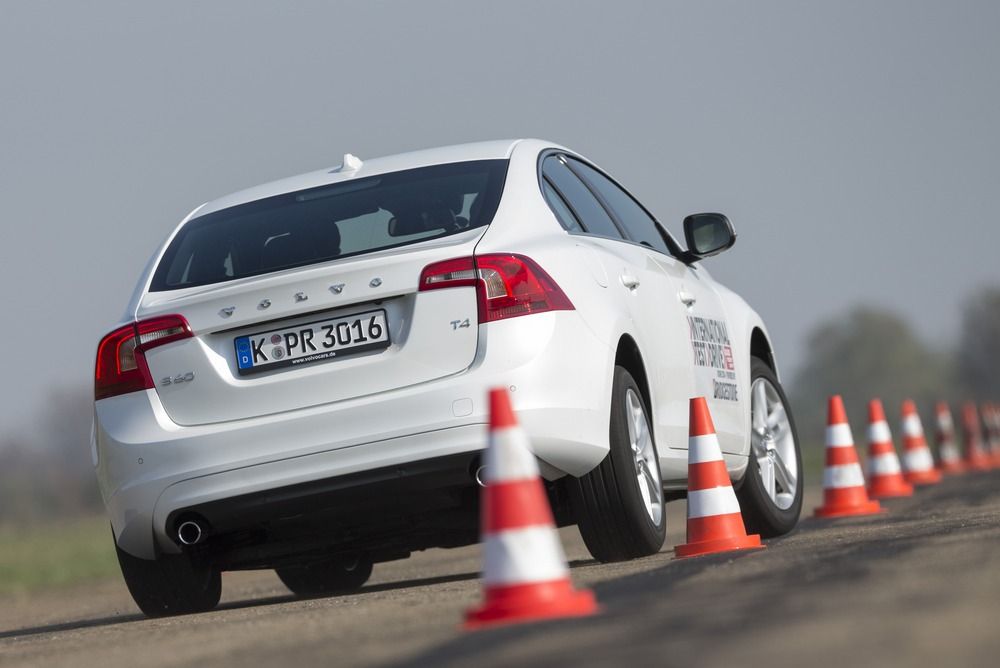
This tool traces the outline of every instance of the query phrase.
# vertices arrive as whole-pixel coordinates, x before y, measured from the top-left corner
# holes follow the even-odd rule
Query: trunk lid
[[[477,228],[460,234],[352,258],[206,286],[144,294],[136,313],[137,320],[175,312],[187,318],[195,336],[149,350],[145,355],[158,397],[171,420],[180,425],[202,425],[256,417],[354,399],[426,382],[466,370],[475,358],[478,338],[476,289],[469,287],[417,292],[421,269],[437,261],[471,255],[486,228]],[[390,346],[279,369],[263,369],[252,375],[239,374],[235,342],[236,338],[375,310],[385,310]]]

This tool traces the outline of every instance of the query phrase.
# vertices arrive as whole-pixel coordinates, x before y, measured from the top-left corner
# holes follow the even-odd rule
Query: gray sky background
[[[261,182],[337,163],[345,151],[368,157],[424,147],[493,138],[538,136],[566,144],[606,167],[676,232],[686,213],[716,209],[730,215],[741,237],[733,250],[707,263],[714,275],[749,299],[769,324],[786,377],[808,356],[803,337],[814,324],[860,301],[902,312],[933,345],[949,345],[957,332],[960,303],[978,285],[1000,282],[1000,227],[996,224],[1000,158],[1000,2],[918,2],[351,2],[56,2],[4,0],[0,9],[0,278],[3,317],[5,381],[0,386],[0,435],[30,431],[45,398],[56,387],[89,388],[96,341],[116,322],[146,260],[181,217],[200,202]]]

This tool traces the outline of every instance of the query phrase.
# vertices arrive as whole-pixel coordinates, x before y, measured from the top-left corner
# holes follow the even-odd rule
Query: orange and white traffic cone
[[[983,471],[992,469],[991,461],[984,449],[980,422],[975,403],[967,402],[963,407],[962,415],[965,446],[964,460],[968,470],[976,470]]]
[[[883,405],[879,399],[871,399],[868,409],[869,413],[868,440],[869,444],[868,473],[869,477],[868,494],[874,498],[907,497],[912,495],[914,491],[913,487],[905,481],[902,475],[899,459],[895,450],[890,429],[885,417]]]
[[[988,454],[990,455],[992,466],[996,468],[1000,467],[1000,411],[997,406],[991,403],[988,403],[983,405],[981,410],[985,426],[986,440],[988,447]]]
[[[990,404],[993,421],[993,431],[994,437],[990,442],[993,455],[993,464],[994,468],[1000,468],[1000,408],[995,404]]]
[[[484,598],[482,605],[466,613],[465,627],[470,628],[554,618],[587,616],[599,610],[590,590],[574,590],[569,575],[566,559],[556,531],[551,510],[526,433],[519,427],[506,388],[496,388],[489,392],[490,420],[489,444],[484,457],[484,486],[481,498],[481,531],[484,554],[483,580]]]
[[[961,455],[956,443],[953,418],[947,402],[938,402],[936,406],[936,440],[938,449],[939,469],[944,473],[952,474],[959,473],[965,470]]]
[[[853,437],[843,404],[842,398],[837,394],[828,399],[828,421],[826,429],[826,460],[823,477],[824,491],[824,504],[815,510],[814,516],[824,518],[867,515],[885,512],[877,500],[869,499],[865,486],[864,477],[854,445]]]
[[[905,400],[902,405],[902,417],[901,428],[903,435],[903,461],[904,477],[907,482],[918,485],[926,485],[938,483],[941,479],[941,474],[935,467],[932,454],[926,440],[920,418],[913,400]]]
[[[675,547],[675,556],[682,558],[739,550],[763,549],[759,535],[746,533],[739,504],[731,483],[705,397],[696,397],[689,401],[688,493],[687,498],[687,543]]]

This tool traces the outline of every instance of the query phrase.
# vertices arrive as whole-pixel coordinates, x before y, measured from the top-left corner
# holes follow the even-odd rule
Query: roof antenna
[[[355,155],[348,153],[344,154],[342,164],[338,167],[331,171],[331,173],[338,172],[342,173],[355,172],[359,170],[363,165],[363,161]]]

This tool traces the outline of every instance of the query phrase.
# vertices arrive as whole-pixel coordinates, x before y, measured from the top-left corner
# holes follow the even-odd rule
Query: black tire
[[[751,387],[758,378],[764,378],[775,388],[785,409],[794,443],[796,462],[795,473],[797,482],[795,495],[791,504],[787,509],[781,509],[775,504],[765,490],[752,448],[747,469],[742,481],[737,486],[737,493],[746,530],[750,533],[757,533],[766,538],[787,534],[796,526],[801,512],[803,488],[801,449],[791,409],[783,388],[771,368],[763,361],[754,357],[751,361]]]
[[[303,566],[296,566],[277,568],[275,570],[279,578],[295,595],[303,598],[351,593],[359,590],[372,575],[373,563],[370,558],[363,555],[351,558],[340,557]]]
[[[221,572],[208,566],[195,563],[186,555],[160,555],[154,561],[135,557],[121,550],[116,544],[117,556],[126,585],[133,599],[142,612],[151,618],[208,611],[216,607],[221,597]]]
[[[602,562],[614,562],[651,555],[659,551],[664,543],[666,523],[661,491],[660,502],[660,520],[658,526],[650,516],[641,495],[636,475],[636,461],[630,446],[625,402],[628,390],[632,390],[643,400],[647,423],[651,423],[647,406],[639,387],[627,370],[616,365],[613,377],[610,429],[610,451],[600,465],[580,478],[569,478],[567,486],[580,533],[592,556]]]

